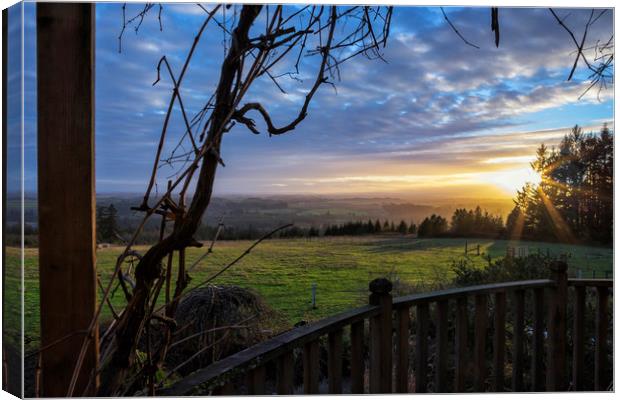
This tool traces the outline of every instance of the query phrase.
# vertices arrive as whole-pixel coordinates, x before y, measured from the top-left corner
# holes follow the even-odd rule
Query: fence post
[[[371,293],[369,299],[369,304],[379,306],[381,310],[380,314],[370,319],[370,386],[370,393],[392,393],[392,297],[391,292],[392,288],[392,284],[387,278],[379,278],[370,282],[369,289]]]
[[[548,355],[547,391],[563,391],[567,389],[566,380],[566,372],[567,368],[566,355],[566,313],[567,291],[567,264],[563,261],[559,261],[552,264],[551,269],[551,279],[555,281],[556,285],[550,288],[549,307],[549,312],[547,324],[548,332]]]
[[[316,283],[312,283],[311,289],[312,297],[312,309],[316,309],[316,293],[317,285]]]
[[[97,325],[92,323],[97,307],[96,241],[95,226],[95,131],[94,127],[95,113],[95,5],[88,3],[46,3],[36,3],[37,123],[37,181],[39,232],[40,344],[42,348],[50,347],[41,354],[41,395],[45,397],[95,396],[99,385],[98,374],[91,382],[91,372],[98,369],[99,354]],[[72,380],[72,372],[79,359],[83,360],[76,382]],[[74,333],[89,330],[88,336]]]

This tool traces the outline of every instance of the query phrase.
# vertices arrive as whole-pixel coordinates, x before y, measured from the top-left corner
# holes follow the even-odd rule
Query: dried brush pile
[[[177,372],[184,375],[264,340],[273,335],[274,329],[280,318],[254,291],[230,285],[211,285],[188,293],[178,306],[176,317],[177,327],[166,361],[170,368],[186,363]]]

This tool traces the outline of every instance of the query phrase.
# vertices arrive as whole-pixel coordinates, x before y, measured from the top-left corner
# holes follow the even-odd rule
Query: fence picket
[[[364,329],[364,320],[351,324],[351,394],[364,394],[364,379],[365,367],[363,351]]]
[[[415,393],[425,393],[427,390],[427,370],[428,348],[428,331],[429,309],[428,303],[423,303],[418,305],[417,304],[416,313],[417,320],[416,333],[416,349],[415,388]]]
[[[319,342],[315,340],[310,342],[309,342],[304,345],[303,360],[304,386],[304,394],[319,394]]]
[[[468,334],[467,299],[466,295],[457,299],[455,346],[455,392],[465,392],[465,383],[467,363],[467,340]]]
[[[607,361],[607,341],[608,313],[608,291],[607,287],[598,286],[597,289],[597,296],[596,327],[595,350],[595,390],[606,390],[608,384],[606,375]]]
[[[292,352],[287,352],[282,356],[278,359],[277,372],[278,370],[277,385],[277,393],[280,395],[284,395],[293,394],[294,378],[293,374],[294,370],[294,358]]]
[[[494,353],[493,362],[494,360],[493,377],[493,391],[500,392],[504,390],[504,368],[505,346],[505,340],[506,336],[505,331],[506,295],[506,292],[499,292],[495,294],[494,330],[494,346],[493,344]]]
[[[396,393],[408,393],[409,358],[409,327],[410,317],[409,315],[410,311],[409,307],[405,307],[397,311],[398,322],[397,323],[397,342],[396,387]]]
[[[525,304],[525,294],[524,290],[517,290],[514,294],[515,309],[514,313],[512,359],[512,391],[519,392],[523,390],[524,349],[524,326]]]
[[[342,394],[342,352],[343,354],[342,345],[342,328],[333,332],[329,333],[328,338],[329,345],[328,358],[328,394]]]
[[[481,392],[485,391],[485,384],[487,375],[487,371],[485,353],[488,318],[487,311],[487,294],[480,294],[475,296],[475,338],[474,361],[474,392]]]
[[[584,314],[585,304],[585,296],[586,288],[583,286],[575,286],[575,302],[573,326],[573,384],[576,391],[584,390],[583,373],[584,375],[584,351],[585,347],[584,328],[585,318]]]
[[[448,328],[448,300],[442,300],[437,303],[437,313],[436,336],[436,360],[435,383],[435,393],[447,392],[447,379],[446,375],[448,352],[447,340]]]
[[[544,288],[538,288],[534,290],[534,327],[532,347],[532,369],[531,367],[532,387],[532,391],[544,391],[545,373],[543,365],[544,349]]]

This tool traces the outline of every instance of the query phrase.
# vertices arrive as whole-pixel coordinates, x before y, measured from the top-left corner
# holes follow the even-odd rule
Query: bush
[[[491,283],[515,281],[521,280],[542,279],[549,277],[551,264],[557,260],[555,258],[544,255],[533,254],[525,257],[506,257],[492,261],[488,258],[488,265],[483,268],[476,267],[469,258],[453,261],[452,269],[455,274],[452,282],[457,286],[467,286]]]

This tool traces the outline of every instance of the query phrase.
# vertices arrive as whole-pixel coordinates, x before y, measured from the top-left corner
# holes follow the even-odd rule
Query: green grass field
[[[315,320],[366,303],[368,282],[377,277],[388,275],[391,279],[412,285],[421,284],[438,284],[447,282],[452,278],[451,262],[464,257],[464,239],[417,239],[407,236],[379,236],[375,237],[358,237],[268,240],[262,243],[241,261],[216,279],[214,284],[232,284],[254,289],[290,324],[303,320]],[[611,271],[613,262],[613,249],[606,248],[525,242],[516,244],[522,248],[528,248],[529,253],[539,251],[553,255],[569,254],[568,261],[572,271],[580,268],[584,277],[591,277],[594,270],[597,277],[605,277],[605,271]],[[38,335],[39,303],[37,249],[26,249],[24,257],[25,265],[25,332],[36,342]],[[242,253],[253,242],[247,241],[223,241],[216,244],[214,251],[190,274],[194,285],[202,281]],[[476,255],[476,245],[480,245],[482,254],[495,258],[505,255],[508,242],[497,240],[469,240],[470,257],[479,267],[487,264],[483,258]],[[108,281],[116,259],[122,248],[112,247],[98,250],[97,255],[98,272],[103,282]],[[19,271],[19,249],[8,248],[7,253],[7,266],[14,271]],[[206,250],[190,248],[187,255],[189,266]],[[120,289],[111,300],[117,309],[122,308],[124,300]],[[317,309],[311,308],[311,288],[313,283],[317,283]],[[7,283],[17,284],[18,279],[10,278]],[[106,307],[103,318],[111,318]],[[18,315],[19,310],[11,308],[12,315]],[[143,253],[147,247],[136,247]],[[10,304],[19,304],[16,297]],[[7,296],[17,296],[8,290]]]

